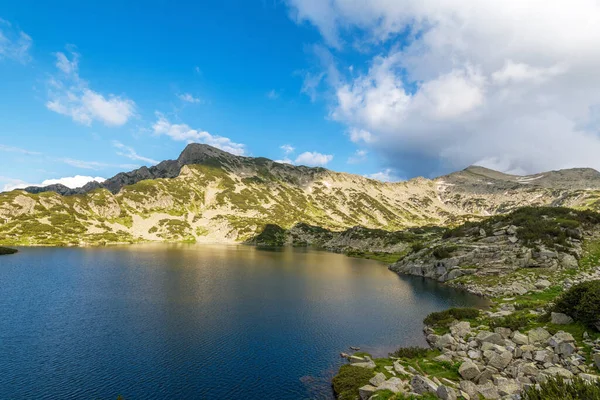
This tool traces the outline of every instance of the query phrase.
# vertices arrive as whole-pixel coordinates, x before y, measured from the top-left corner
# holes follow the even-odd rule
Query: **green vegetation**
[[[398,261],[404,257],[407,253],[394,253],[372,252],[356,250],[351,250],[345,253],[349,257],[370,259],[383,262],[387,264],[392,264]]]
[[[540,383],[539,388],[533,386],[524,392],[523,400],[600,400],[600,382],[592,383],[586,381],[580,378],[574,378],[567,381],[561,377],[556,377],[547,380],[546,382]]]
[[[530,315],[526,312],[521,313],[516,313],[503,317],[490,320],[489,323],[490,328],[494,329],[498,327],[504,327],[509,328],[513,331],[519,330],[529,325],[532,319]]]
[[[405,358],[411,359],[416,358],[421,358],[426,357],[428,353],[432,349],[427,348],[415,347],[402,347],[391,353],[390,352],[390,357]]]
[[[474,320],[479,316],[480,312],[478,309],[472,308],[452,308],[439,312],[435,312],[428,315],[424,320],[424,324],[434,327],[440,327],[445,328],[449,327],[451,323],[455,320]]]
[[[436,248],[435,248],[432,253],[435,258],[438,259],[443,259],[451,257],[452,253],[453,253],[459,248],[456,246],[441,246]]]
[[[600,280],[585,282],[572,287],[559,298],[554,308],[556,312],[564,313],[570,316],[575,320],[593,329],[600,330]]]
[[[7,255],[14,254],[18,252],[18,250],[10,248],[2,247],[0,247],[0,255]]]
[[[286,230],[277,225],[271,224],[267,224],[259,235],[252,239],[251,242],[259,246],[279,247],[285,245],[285,236]]]
[[[369,381],[374,375],[373,371],[365,368],[348,365],[343,365],[340,369],[337,375],[333,378],[332,382],[333,388],[338,400],[353,400],[357,397],[358,389],[363,386],[369,384]]]

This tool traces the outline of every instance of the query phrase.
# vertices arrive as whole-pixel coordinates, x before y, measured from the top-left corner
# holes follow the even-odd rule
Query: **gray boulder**
[[[411,386],[413,391],[418,394],[433,393],[437,393],[438,386],[430,379],[420,375],[415,375],[411,380]]]
[[[487,382],[486,384],[480,385],[477,386],[477,390],[480,395],[485,399],[500,399],[500,396],[496,387],[492,382]]]
[[[525,345],[529,344],[529,337],[517,331],[515,331],[512,335],[512,340],[515,344],[520,345]]]
[[[505,369],[510,363],[511,362],[513,357],[511,352],[507,351],[506,351],[499,354],[494,355],[489,361],[489,365],[501,371]]]
[[[450,327],[450,330],[453,336],[461,337],[462,338],[464,337],[471,332],[471,327],[469,322],[465,321],[462,321],[455,324]]]
[[[598,353],[593,355],[593,360],[596,366],[596,368],[600,369],[600,353]]]
[[[377,390],[387,390],[385,389],[392,391],[393,393],[397,393],[401,391],[404,385],[404,383],[400,378],[396,377],[392,377],[378,386]]]
[[[546,330],[542,328],[537,328],[529,331],[528,335],[529,341],[531,344],[538,343],[545,343],[551,337],[550,333]]]
[[[461,390],[462,391],[467,394],[470,398],[475,400],[478,399],[479,395],[477,390],[477,386],[476,384],[472,382],[467,380],[462,380],[459,385]]]
[[[440,385],[437,390],[436,393],[439,398],[443,400],[457,400],[457,394],[455,390],[447,386],[443,385]]]
[[[464,378],[462,379],[471,380],[477,377],[480,373],[480,371],[476,364],[471,361],[464,361],[459,368],[459,374]]]
[[[501,335],[497,333],[493,332],[481,331],[483,332],[479,332],[476,336],[476,340],[477,340],[481,343],[487,343],[485,342],[496,344],[501,346],[505,344],[505,342]]]
[[[367,400],[374,394],[377,389],[377,388],[371,385],[366,385],[364,386],[359,388],[359,395],[361,400]]]
[[[564,325],[573,323],[573,319],[569,316],[563,313],[558,313],[552,312],[551,315],[551,322],[554,324],[560,325]]]
[[[369,380],[369,383],[374,386],[379,386],[384,382],[386,381],[386,377],[385,374],[381,373],[377,373],[374,377]]]

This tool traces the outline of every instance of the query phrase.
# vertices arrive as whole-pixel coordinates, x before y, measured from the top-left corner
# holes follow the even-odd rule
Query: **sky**
[[[0,190],[57,182],[73,187],[166,159],[175,159],[188,142],[207,143],[235,154],[264,157],[299,165],[319,166],[388,181],[437,176],[475,164],[514,174],[526,174],[561,168],[584,167],[600,168],[600,1],[596,0],[393,0],[208,0],[200,2],[160,1],[0,1]]]

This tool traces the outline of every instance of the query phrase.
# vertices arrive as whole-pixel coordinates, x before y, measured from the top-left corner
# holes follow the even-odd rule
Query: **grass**
[[[355,400],[359,388],[365,385],[369,384],[369,380],[374,376],[374,372],[372,370],[365,368],[353,366],[348,364],[341,367],[337,375],[333,378],[332,383],[335,394],[339,400]]]
[[[352,250],[345,253],[349,257],[370,259],[383,262],[387,264],[392,264],[398,261],[403,258],[406,254],[406,252],[398,253],[391,253],[375,252]]]
[[[424,320],[424,324],[434,327],[443,328],[449,327],[451,323],[455,320],[473,320],[477,318],[480,314],[480,310],[473,308],[452,308],[439,312],[435,312],[428,315]]]
[[[600,382],[592,384],[587,382],[580,378],[574,378],[568,381],[560,377],[548,379],[546,382],[540,384],[539,388],[533,386],[523,394],[523,400],[600,400]]]

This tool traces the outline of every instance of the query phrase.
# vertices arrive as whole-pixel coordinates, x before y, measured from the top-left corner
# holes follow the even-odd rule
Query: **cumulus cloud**
[[[324,154],[316,152],[304,152],[296,158],[294,163],[299,165],[314,166],[325,166],[333,159],[333,155]]]
[[[382,171],[376,173],[365,175],[368,178],[381,181],[384,182],[392,182],[400,180],[395,176],[393,170],[388,168]]]
[[[48,100],[45,105],[51,111],[71,117],[74,121],[90,127],[94,121],[99,121],[108,126],[123,126],[135,113],[135,103],[130,99],[112,94],[104,95],[89,88],[89,84],[79,76],[79,53],[70,52],[70,57],[64,53],[59,52],[55,54],[57,68],[60,72],[59,76],[52,77],[49,82]]]
[[[368,152],[365,150],[356,150],[356,151],[353,155],[349,157],[347,162],[350,164],[358,164],[363,162],[367,160],[367,156]]]
[[[335,59],[322,69],[322,74],[330,75],[335,68],[335,79],[318,78],[327,84],[330,101],[330,117],[347,125],[350,139],[365,144],[383,156],[384,163],[395,170],[412,175],[432,175],[475,163],[507,171],[530,173],[551,169],[588,166],[600,169],[600,125],[597,111],[600,106],[600,26],[600,2],[593,0],[558,1],[522,0],[489,1],[467,0],[441,2],[434,0],[383,1],[317,0],[287,0],[293,19],[302,24],[311,24],[319,30],[327,46],[372,54],[367,63],[360,66],[352,56],[352,70],[335,66],[345,64],[343,59]]]
[[[181,100],[185,102],[192,103],[200,103],[202,99],[194,97],[192,94],[188,93],[183,93],[185,94],[179,94],[178,97]]]
[[[105,178],[100,177],[96,177],[76,175],[76,176],[45,180],[40,183],[36,184],[27,183],[24,181],[16,179],[5,178],[4,181],[8,182],[3,186],[3,191],[8,191],[25,188],[31,186],[46,186],[50,185],[59,184],[66,186],[70,188],[77,188],[81,187],[90,182],[95,181],[100,183],[105,181]]]
[[[205,131],[200,131],[192,128],[186,124],[172,124],[163,114],[156,112],[157,120],[153,126],[153,130],[156,135],[166,135],[177,141],[184,141],[189,143],[196,142],[207,144],[236,155],[241,155],[245,154],[245,145],[243,144],[233,142],[230,138],[213,135]]]
[[[125,145],[120,142],[116,140],[112,142],[113,146],[118,149],[117,155],[123,156],[128,158],[132,160],[141,161],[148,164],[153,165],[157,164],[160,162],[153,159],[139,155],[133,148]]]
[[[295,150],[295,149],[292,145],[288,144],[283,144],[285,145],[280,146],[280,149],[285,153],[283,154],[288,155],[294,152]]]
[[[0,60],[5,59],[3,58],[14,60],[24,64],[29,62],[31,58],[29,51],[33,42],[31,37],[26,33],[16,28],[9,22],[0,18]]]

